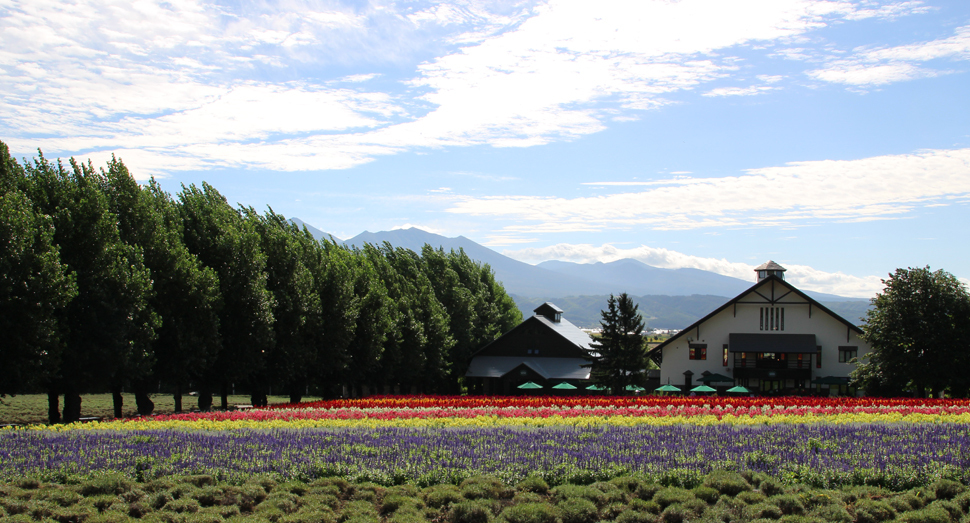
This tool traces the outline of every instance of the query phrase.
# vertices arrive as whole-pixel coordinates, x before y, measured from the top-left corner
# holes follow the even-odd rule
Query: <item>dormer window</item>
[[[783,280],[785,279],[784,274],[786,270],[785,268],[773,261],[769,261],[754,269],[757,274],[757,277],[759,282],[771,276],[775,276]]]

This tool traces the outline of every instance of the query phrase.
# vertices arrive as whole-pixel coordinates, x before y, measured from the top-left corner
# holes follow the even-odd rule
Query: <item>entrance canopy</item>
[[[760,353],[816,353],[817,347],[815,334],[765,334],[731,333],[729,337],[729,350],[733,353],[743,352]]]

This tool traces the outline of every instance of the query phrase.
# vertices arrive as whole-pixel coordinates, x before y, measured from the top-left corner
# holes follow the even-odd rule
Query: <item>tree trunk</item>
[[[123,418],[123,397],[121,391],[121,387],[117,385],[113,385],[111,388],[112,397],[114,414],[114,418]]]
[[[306,382],[305,378],[299,378],[291,381],[289,385],[289,403],[301,403],[306,386]]]
[[[152,414],[154,410],[154,403],[150,398],[149,390],[151,385],[148,380],[136,382],[134,389],[136,408],[139,415],[143,416],[147,416]]]
[[[48,390],[48,418],[49,424],[56,424],[61,422],[61,416],[59,402],[59,397],[57,389],[53,386],[50,386]]]
[[[182,413],[182,391],[181,384],[177,383],[175,387],[173,395],[174,405],[174,413]]]
[[[73,386],[65,387],[64,396],[64,400],[63,419],[64,423],[71,423],[79,421],[81,410],[81,396]]]
[[[224,411],[228,410],[228,404],[229,386],[228,382],[222,382],[220,393],[221,395],[221,409]]]
[[[211,390],[208,384],[203,384],[200,389],[198,399],[198,406],[199,410],[205,412],[211,410],[213,399]]]

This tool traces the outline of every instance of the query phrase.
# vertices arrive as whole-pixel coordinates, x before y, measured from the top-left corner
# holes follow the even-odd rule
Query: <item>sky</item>
[[[552,259],[586,263],[632,258],[663,268],[696,267],[751,280],[753,267],[771,259],[786,267],[789,280],[803,289],[869,299],[896,268],[930,266],[970,282],[970,3],[966,0],[785,0],[319,1],[223,2],[127,0],[0,0],[0,138],[17,158],[75,158],[103,165],[114,153],[141,182],[154,177],[173,195],[184,185],[210,183],[233,204],[272,209],[346,240],[362,232],[417,227],[450,237],[461,235],[528,264]]]

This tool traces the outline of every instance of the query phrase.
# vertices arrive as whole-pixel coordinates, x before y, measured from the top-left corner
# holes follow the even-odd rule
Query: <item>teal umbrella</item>
[[[625,390],[635,392],[640,392],[645,390],[645,389],[636,385],[631,385],[625,386]]]
[[[563,390],[573,390],[577,389],[577,387],[573,385],[566,382],[562,382],[552,387],[552,389]]]
[[[526,389],[530,390],[535,389],[541,389],[544,387],[543,386],[533,382],[530,381],[518,386],[517,388],[520,389]]]
[[[715,373],[702,377],[698,381],[703,383],[708,384],[712,382],[733,382],[734,380],[733,378],[720,374]]]
[[[655,389],[655,391],[660,392],[679,392],[682,390],[681,389],[675,386],[668,384]]]
[[[726,392],[733,393],[750,393],[751,391],[745,387],[739,385],[726,390],[728,391]]]
[[[595,384],[594,384],[587,387],[586,386],[586,390],[593,391],[603,391],[607,389],[603,386]]]
[[[716,392],[716,389],[713,388],[705,385],[700,385],[689,390],[692,392],[703,392],[705,393]]]

